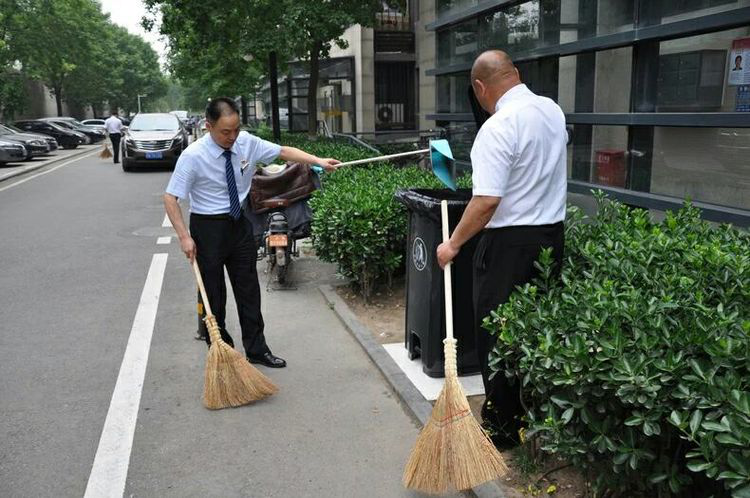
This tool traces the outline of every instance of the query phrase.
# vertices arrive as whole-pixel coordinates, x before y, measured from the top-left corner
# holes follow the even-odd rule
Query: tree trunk
[[[61,85],[57,84],[53,84],[53,92],[55,96],[58,117],[63,117],[62,102],[61,89]]]
[[[322,46],[321,42],[315,41],[310,52],[310,74],[307,98],[308,124],[308,136],[314,139],[317,135],[317,94],[319,78],[319,58]]]

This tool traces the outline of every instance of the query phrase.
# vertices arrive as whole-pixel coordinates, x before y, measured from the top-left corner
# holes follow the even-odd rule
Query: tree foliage
[[[168,37],[170,46],[170,69],[184,82],[201,82],[207,97],[221,93],[232,95],[246,95],[267,72],[266,62],[270,52],[276,51],[280,60],[304,60],[309,62],[310,80],[308,95],[308,109],[317,109],[316,93],[319,76],[319,60],[328,56],[334,44],[345,48],[345,42],[341,37],[346,29],[355,24],[370,26],[374,21],[376,12],[382,8],[381,0],[363,0],[356,2],[344,0],[145,0],[152,14],[143,24],[153,28],[157,15],[161,16],[160,32]],[[316,128],[316,113],[310,113],[308,123],[312,134]]]
[[[113,107],[122,107],[128,110],[135,109],[138,94],[148,94],[155,98],[165,93],[166,84],[160,69],[157,53],[143,39],[112,23],[96,0],[0,0],[0,75],[0,111],[7,113],[17,112],[23,103],[17,96],[20,87],[22,93],[23,79],[34,79],[44,83],[56,100],[58,114],[62,114],[62,105],[64,101],[79,109],[91,104],[96,113],[106,101]]]

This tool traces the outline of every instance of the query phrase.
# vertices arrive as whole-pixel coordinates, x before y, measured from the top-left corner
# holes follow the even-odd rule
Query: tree
[[[17,37],[21,27],[26,22],[27,2],[23,0],[0,0],[0,116],[11,115],[21,109],[26,101],[22,75],[22,65],[19,59],[19,55],[23,49],[23,40]]]
[[[317,118],[317,95],[320,59],[328,56],[333,45],[345,47],[345,41],[340,38],[346,29],[355,24],[370,26],[374,23],[375,15],[383,6],[380,0],[144,0],[152,15],[143,21],[146,27],[153,27],[157,13],[161,15],[160,32],[169,38],[170,54],[177,59],[186,57],[204,62],[196,70],[207,80],[224,80],[229,86],[242,82],[243,88],[235,94],[245,94],[250,87],[255,74],[266,74],[265,62],[272,51],[278,52],[280,60],[299,59],[309,62],[310,80],[308,90],[308,132],[312,135],[316,134]],[[239,79],[229,79],[237,66],[251,67],[250,74],[241,74]],[[182,77],[181,61],[171,63]],[[254,56],[251,63],[245,61],[248,54]]]

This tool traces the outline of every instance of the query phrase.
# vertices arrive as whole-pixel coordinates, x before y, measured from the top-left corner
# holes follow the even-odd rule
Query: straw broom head
[[[444,339],[446,381],[434,407],[430,419],[420,434],[405,469],[403,483],[408,488],[431,494],[442,494],[456,490],[463,491],[503,476],[509,471],[500,454],[472,414],[468,401],[457,376],[456,351],[456,339]]]
[[[100,152],[99,157],[103,159],[107,159],[112,157],[112,153],[109,149],[109,148],[105,143],[103,150]]]
[[[264,375],[249,363],[245,357],[222,340],[216,320],[213,315],[208,315],[205,320],[211,341],[211,345],[207,357],[205,372],[204,397],[204,405],[210,409],[219,409],[244,405],[267,397],[277,392],[278,388]]]

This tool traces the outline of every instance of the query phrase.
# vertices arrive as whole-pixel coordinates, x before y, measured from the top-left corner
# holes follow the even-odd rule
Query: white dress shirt
[[[497,102],[496,111],[479,130],[471,151],[473,195],[482,196],[501,197],[501,202],[486,228],[495,228],[512,226],[552,224],[564,220],[566,209],[567,181],[567,133],[564,114],[558,105],[549,98],[537,96],[524,85],[520,84],[507,91]]]
[[[110,134],[121,134],[122,128],[122,121],[116,116],[112,115],[107,119],[105,120],[104,125],[106,132]]]
[[[190,213],[211,215],[230,213],[230,202],[226,178],[225,159],[222,154],[225,150],[213,141],[209,133],[189,145],[179,158],[166,190],[170,194],[181,199],[190,198]],[[231,148],[234,173],[239,199],[242,204],[248,195],[257,162],[268,164],[277,158],[281,151],[282,146],[263,140],[242,130]]]

